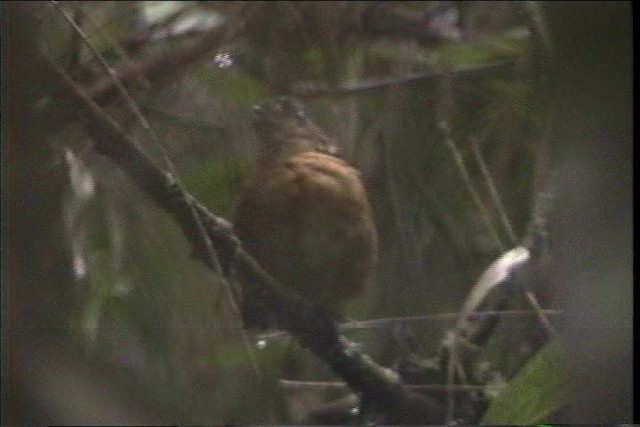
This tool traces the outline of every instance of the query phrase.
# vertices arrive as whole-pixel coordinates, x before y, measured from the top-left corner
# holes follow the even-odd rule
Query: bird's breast
[[[377,252],[377,239],[370,206],[358,172],[345,162],[332,156],[314,152],[307,152],[290,157],[274,167],[258,171],[252,183],[241,193],[234,216],[234,227],[246,250],[255,257],[264,268],[283,284],[296,289],[312,300],[328,309],[338,306],[347,298],[361,292],[373,274]]]

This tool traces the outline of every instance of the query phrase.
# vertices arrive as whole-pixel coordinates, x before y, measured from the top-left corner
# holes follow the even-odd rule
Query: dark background
[[[318,123],[344,145],[347,158],[362,171],[374,208],[383,252],[371,293],[349,306],[349,318],[368,319],[457,312],[478,276],[495,258],[525,237],[541,194],[553,194],[552,211],[544,214],[546,251],[535,259],[530,286],[544,307],[564,309],[562,317],[552,319],[571,355],[567,381],[574,384],[575,403],[556,412],[551,422],[631,422],[632,240],[632,95],[631,8],[629,2],[140,2],[7,2],[2,4],[3,177],[2,268],[3,423],[292,423],[314,405],[345,393],[287,389],[276,384],[293,352],[308,363],[314,358],[280,340],[259,351],[241,330],[218,277],[190,258],[190,249],[177,227],[144,196],[114,164],[97,153],[79,125],[80,111],[70,111],[42,60],[43,53],[52,57],[114,117],[163,168],[174,167],[187,189],[217,214],[228,218],[235,194],[252,167],[254,141],[248,120],[251,105],[275,94],[292,93],[308,103]],[[430,358],[452,322],[426,321],[408,326],[347,331],[379,363],[389,366],[410,356]],[[531,337],[540,333],[530,317],[505,320],[485,349],[485,355],[508,380],[532,354]],[[119,92],[93,54],[96,50],[118,72],[152,133]],[[504,208],[495,207],[473,151],[478,146]],[[525,298],[514,292],[506,308],[529,309]],[[476,188],[493,226],[488,226],[469,189]],[[456,166],[455,156],[465,157],[472,186]],[[456,152],[452,154],[438,123],[447,123]],[[332,379],[322,367],[316,367],[309,379]],[[71,26],[61,10],[84,30],[81,34]],[[263,377],[255,373],[255,358]]]

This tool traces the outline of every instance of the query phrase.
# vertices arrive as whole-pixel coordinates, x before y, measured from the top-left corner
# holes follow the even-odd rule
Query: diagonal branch
[[[156,84],[176,78],[180,72],[201,59],[209,53],[215,50],[229,35],[229,31],[234,30],[225,25],[205,32],[199,39],[186,46],[161,54],[137,61],[128,63],[128,65],[117,71],[112,71],[113,75],[106,75],[102,78],[89,84],[86,93],[88,97],[100,105],[104,105],[112,101],[118,93],[118,88],[114,81],[119,81],[126,85],[139,81],[141,76],[150,84]],[[51,107],[39,112],[38,120],[44,121],[44,127],[56,128],[74,118],[75,108],[70,108],[62,110]],[[83,111],[80,106],[75,107]]]
[[[195,257],[200,258],[209,268],[217,270],[206,244],[211,241],[220,257],[220,261],[226,273],[233,267],[249,279],[246,284],[247,292],[246,298],[257,298],[277,317],[278,321],[303,347],[307,347],[347,383],[349,387],[387,416],[386,421],[392,423],[439,423],[443,418],[443,409],[425,397],[406,388],[395,372],[376,364],[354,344],[339,334],[334,323],[304,298],[283,287],[267,274],[249,254],[245,252],[227,221],[214,215],[187,193],[180,188],[175,177],[161,170],[115,122],[50,58],[44,59],[51,75],[71,106],[83,112],[84,131],[96,142],[96,149],[120,166],[143,192],[155,202],[158,207],[169,213],[182,229],[193,248]]]

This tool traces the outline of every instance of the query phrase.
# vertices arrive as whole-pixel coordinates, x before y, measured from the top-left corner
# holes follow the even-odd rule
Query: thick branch
[[[209,268],[216,269],[216,263],[211,255],[209,241],[218,253],[222,266],[227,270],[232,265],[249,279],[245,284],[249,298],[258,298],[277,318],[280,325],[295,337],[302,346],[307,347],[344,379],[352,390],[359,393],[387,416],[387,421],[393,423],[439,423],[442,419],[442,410],[421,395],[408,391],[394,372],[377,365],[354,344],[339,334],[335,324],[306,300],[275,282],[241,246],[227,221],[214,215],[179,187],[175,178],[157,167],[153,162],[121,128],[51,59],[46,60],[50,73],[68,96],[72,106],[83,111],[85,130],[96,142],[96,149],[119,165],[144,192],[162,209],[169,213],[180,226],[193,247],[195,256],[203,261]]]

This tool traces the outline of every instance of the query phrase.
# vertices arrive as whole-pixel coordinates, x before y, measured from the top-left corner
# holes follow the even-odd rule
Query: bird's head
[[[253,125],[259,141],[259,149],[262,157],[271,160],[280,160],[295,154],[308,151],[315,151],[333,155],[339,155],[339,146],[334,140],[326,135],[310,118],[303,103],[291,96],[280,96],[263,102],[253,107]]]

